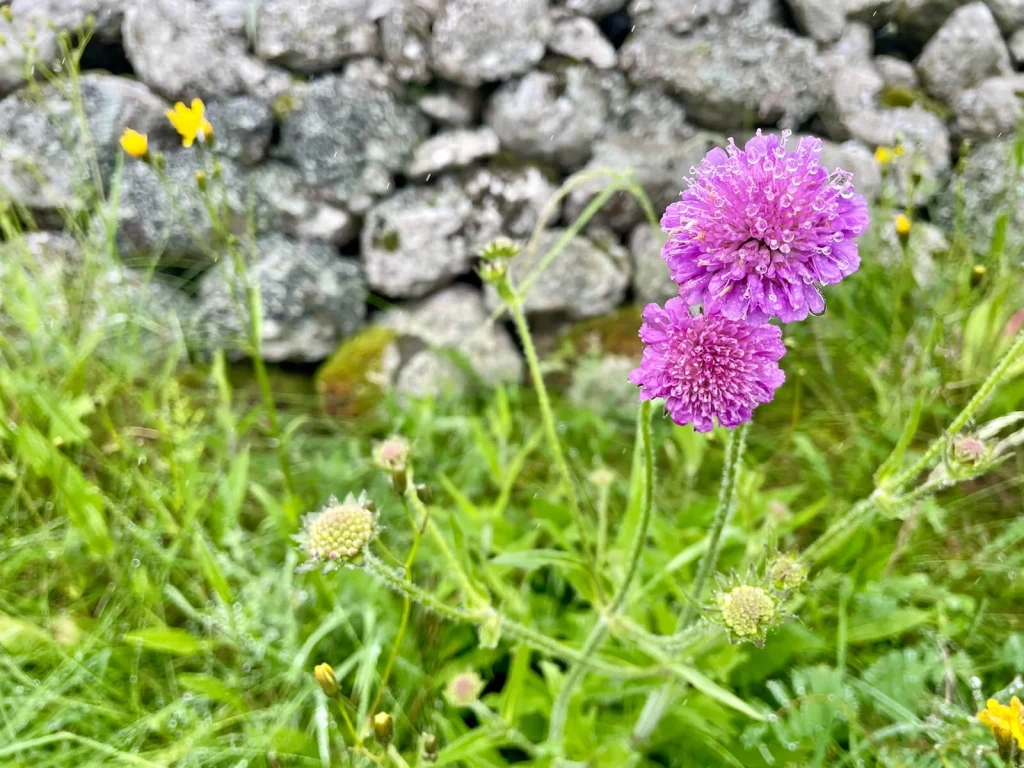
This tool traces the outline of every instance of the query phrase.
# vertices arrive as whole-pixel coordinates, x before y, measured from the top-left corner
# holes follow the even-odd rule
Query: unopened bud
[[[436,735],[432,733],[428,733],[423,736],[423,752],[422,757],[425,762],[434,763],[437,759],[440,746],[439,741]]]
[[[803,584],[808,574],[808,567],[791,554],[777,556],[769,567],[768,572],[769,578],[776,588],[782,590],[794,590]]]
[[[485,685],[481,677],[473,670],[456,675],[449,683],[444,694],[446,700],[452,707],[467,707],[476,702]]]
[[[375,446],[373,453],[373,461],[380,469],[394,473],[404,473],[407,467],[410,451],[408,440],[396,435],[388,438]]]
[[[518,255],[521,249],[519,245],[507,238],[499,237],[484,247],[479,255],[482,261],[499,261],[511,259]]]
[[[978,264],[972,268],[970,276],[970,284],[972,288],[978,287],[983,280],[986,274],[986,266]]]
[[[160,153],[154,153],[149,155],[149,157],[156,168],[160,170],[164,169],[166,165],[166,161],[164,155]]]
[[[207,179],[207,175],[204,170],[200,170],[196,172],[195,177],[196,183],[200,191],[206,191],[208,186]]]
[[[493,649],[497,647],[501,638],[501,631],[502,619],[500,614],[496,612],[492,612],[478,627],[478,638],[481,649]]]
[[[318,664],[314,669],[314,676],[324,694],[329,698],[333,698],[337,696],[340,690],[335,675],[333,668],[327,663]]]
[[[375,738],[385,749],[391,742],[393,737],[394,725],[392,716],[387,712],[382,711],[376,714],[372,720],[372,725]]]
[[[417,495],[421,502],[427,505],[431,504],[433,500],[433,492],[429,486],[425,484],[416,484],[415,488]]]
[[[722,616],[723,622],[732,634],[741,640],[755,640],[763,637],[770,626],[775,615],[775,601],[763,588],[747,585],[740,585],[718,596],[717,600]]]
[[[9,5],[6,5],[0,8],[0,12],[7,23],[13,23],[13,13]]]
[[[954,442],[953,448],[954,456],[958,462],[971,467],[978,465],[985,461],[989,454],[989,449],[983,441],[975,437],[967,436],[957,438]]]
[[[908,244],[912,227],[912,222],[909,217],[902,213],[896,217],[895,228],[897,236],[901,245],[905,248]]]

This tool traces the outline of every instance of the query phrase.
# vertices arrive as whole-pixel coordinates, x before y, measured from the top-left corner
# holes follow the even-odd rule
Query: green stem
[[[558,437],[553,411],[536,351],[522,305],[522,299],[517,295],[508,304],[517,331],[523,345],[525,355],[532,382],[537,395],[543,423],[551,452],[569,498],[569,503],[581,538],[583,551],[589,550],[589,539],[572,476]]]
[[[553,657],[585,664],[595,671],[609,677],[633,679],[655,677],[663,674],[662,668],[640,668],[627,665],[619,666],[593,658],[588,658],[580,651],[506,617],[500,617],[500,625],[503,633],[522,641],[528,645]],[[427,609],[442,617],[455,622],[478,626],[492,620],[496,615],[492,609],[474,612],[448,605],[414,584],[405,580],[368,552],[364,557],[367,570],[399,594],[421,604]]]
[[[738,477],[746,442],[746,438],[749,427],[749,422],[741,427],[731,431],[727,443],[718,501],[713,520],[708,545],[699,564],[697,573],[691,593],[692,598],[680,618],[678,630],[684,630],[696,620],[699,606],[708,582],[716,569],[721,550],[723,532],[729,521],[735,508]]]
[[[625,602],[636,575],[645,546],[653,508],[653,448],[651,436],[651,401],[644,401],[639,409],[637,428],[637,440],[640,444],[643,461],[643,499],[640,518],[628,557],[625,575],[611,601],[592,629],[583,646],[582,655],[587,660],[597,651],[607,635],[609,622],[613,621]],[[553,706],[550,721],[549,740],[557,749],[561,749],[568,712],[573,693],[585,671],[585,664],[580,663],[569,670]]]
[[[928,467],[947,445],[950,439],[960,432],[991,393],[1000,383],[1004,375],[1024,352],[1024,331],[1021,331],[1007,352],[989,375],[975,394],[942,436],[933,441],[924,455],[913,465],[895,478],[889,487],[897,491]]]

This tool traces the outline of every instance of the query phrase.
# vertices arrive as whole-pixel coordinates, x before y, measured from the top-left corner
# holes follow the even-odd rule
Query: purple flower
[[[698,432],[711,431],[716,417],[721,426],[732,428],[750,420],[754,408],[773,399],[774,391],[786,380],[777,363],[786,354],[779,326],[731,320],[721,314],[691,316],[684,298],[676,297],[669,300],[664,308],[652,303],[644,309],[640,337],[646,345],[640,367],[630,374],[629,382],[641,387],[640,399],[665,398],[667,411],[675,423],[682,425],[691,423]]]
[[[785,149],[789,134],[762,136],[760,131],[740,151],[731,138],[727,149],[713,148],[694,172],[679,200],[668,207],[660,223],[669,237],[662,254],[685,302],[694,305],[703,303],[709,315],[719,311],[730,319],[763,323],[772,315],[786,322],[804,320],[809,312],[822,313],[826,304],[814,285],[832,285],[858,269],[860,261],[855,238],[865,231],[870,217],[865,199],[854,191],[851,174],[837,169],[831,174],[818,164],[823,143],[815,137],[803,138],[793,153]]]

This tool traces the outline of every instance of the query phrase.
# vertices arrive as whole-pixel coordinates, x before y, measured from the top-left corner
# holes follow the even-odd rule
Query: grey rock
[[[196,181],[197,172],[207,169],[198,153],[186,150],[166,154],[166,184],[148,163],[136,162],[126,163],[121,180],[120,197],[117,213],[117,245],[122,258],[128,263],[141,263],[148,267],[154,261],[163,266],[201,269],[220,257],[215,227]],[[225,159],[221,162],[223,183],[209,183],[209,193],[218,211],[227,210],[229,220],[226,225],[235,234],[244,234],[246,230],[246,196],[237,166]]]
[[[620,51],[620,61],[634,83],[661,85],[680,96],[691,118],[712,128],[727,130],[748,119],[758,122],[779,122],[785,127],[799,125],[822,107],[826,80],[814,43],[776,27],[751,28],[741,25],[730,25],[710,34],[701,31],[685,38],[675,37],[666,31],[638,28]]]
[[[830,135],[838,139],[850,138],[854,133],[858,124],[871,120],[874,113],[880,109],[880,99],[884,83],[883,79],[870,60],[847,61],[826,57],[825,61],[830,70],[826,103],[819,113]]]
[[[644,222],[635,227],[629,236],[629,250],[633,264],[633,294],[637,303],[644,305],[652,302],[661,304],[679,293],[678,285],[671,280],[668,267],[660,254],[666,239],[664,233],[653,228],[650,223]]]
[[[432,137],[415,149],[409,168],[409,174],[414,177],[428,176],[450,168],[464,167],[497,154],[500,148],[499,138],[491,128],[484,126],[477,129],[452,130]]]
[[[1024,95],[1024,76],[1014,75],[986,79],[976,86],[959,94],[954,104],[954,132],[957,137],[983,140],[1014,134],[1018,127],[1022,114],[1020,95]]]
[[[588,356],[579,363],[573,372],[567,394],[572,403],[599,413],[623,416],[634,413],[638,402],[638,390],[628,381],[629,374],[638,364],[637,360],[621,355]]]
[[[245,36],[244,7],[236,0],[224,9],[221,2],[204,2],[200,0],[147,0],[127,5],[123,26],[124,49],[137,77],[156,91],[171,99],[191,100],[194,96],[210,100],[245,93],[253,95],[269,103],[289,90],[292,81],[288,74],[249,55]],[[225,16],[235,21],[225,24]]]
[[[1019,65],[1024,62],[1024,28],[1021,28],[1012,34],[1009,40],[1009,48],[1015,64]]]
[[[610,233],[595,230],[587,236],[579,235],[572,239],[548,268],[538,276],[525,298],[524,309],[528,314],[551,315],[580,319],[605,314],[616,308],[622,301],[630,281],[631,267],[628,254]],[[553,229],[544,232],[539,241],[537,250],[532,253],[526,249],[510,262],[509,277],[513,285],[518,285],[531,271],[564,234],[565,230]],[[488,306],[497,307],[501,302],[492,288],[487,286]]]
[[[596,23],[585,17],[569,17],[555,22],[553,33],[547,47],[553,52],[580,62],[591,64],[600,69],[606,69],[614,67],[617,61],[617,55],[615,49],[601,31]]]
[[[1007,35],[1024,25],[1024,0],[985,0],[1001,30]]]
[[[45,87],[39,101],[26,91],[18,92],[0,101],[0,195],[42,217],[41,223],[49,226],[59,222],[61,212],[75,213],[95,190],[96,182],[105,182],[113,170],[119,139],[124,129],[130,127],[145,132],[158,132],[166,123],[165,112],[167,105],[140,83],[103,74],[86,73],[80,77],[80,93],[87,120],[87,130],[102,179],[93,178],[93,168],[81,148],[85,140],[74,107],[62,91],[52,86]]]
[[[370,287],[383,295],[399,298],[423,296],[469,270],[473,256],[463,230],[473,210],[470,201],[449,178],[432,187],[408,187],[369,210],[361,234],[362,256]]]
[[[897,88],[911,90],[916,90],[920,85],[916,70],[911,63],[895,57],[882,55],[874,58],[874,65],[882,79],[885,86],[892,88]]]
[[[868,24],[875,28],[879,28],[891,21],[902,0],[845,0],[847,18],[852,21],[863,22]]]
[[[9,5],[13,17],[11,25],[0,20],[0,32],[6,40],[0,47],[0,97],[23,84],[27,61],[25,44],[30,46],[33,60],[59,72],[62,56],[58,36],[63,31],[73,32],[84,27],[89,16],[94,19],[93,31],[97,38],[108,42],[119,40],[124,6],[121,0],[14,0]]]
[[[869,24],[855,22],[847,25],[839,39],[826,49],[827,57],[833,61],[852,62],[863,62],[872,58],[874,47],[874,32]]]
[[[917,68],[923,84],[928,91],[951,105],[961,92],[975,85],[987,77],[1012,73],[1010,57],[990,10],[984,3],[974,2],[956,10],[928,43],[917,60]]]
[[[935,206],[934,215],[936,222],[945,229],[960,231],[969,236],[971,246],[979,253],[987,252],[991,244],[996,220],[1007,208],[1006,196],[1008,191],[1018,184],[1015,158],[1014,137],[984,143],[971,151],[960,178],[952,178]],[[1011,252],[1024,246],[1024,204],[1017,195],[1009,207],[1008,238],[1007,245]]]
[[[853,174],[853,182],[856,190],[870,201],[878,199],[882,186],[881,172],[872,150],[860,142],[852,140],[839,144],[826,140],[822,140],[823,145],[820,160],[821,165],[829,170],[839,168]]]
[[[366,285],[357,261],[340,257],[334,248],[326,244],[293,241],[282,235],[269,235],[256,241],[254,263],[248,265],[245,279],[252,281],[259,288],[262,319],[262,357],[269,362],[315,362],[327,358],[344,338],[360,328],[365,318]],[[199,287],[197,317],[209,343],[239,348],[248,314],[244,306],[239,306],[236,297],[243,294],[243,278],[235,274],[231,259],[223,259],[203,277]]]
[[[649,197],[656,212],[660,212],[678,198],[692,167],[698,165],[709,149],[725,144],[722,136],[706,133],[700,133],[688,140],[659,143],[638,140],[629,134],[620,134],[596,143],[594,156],[585,169],[594,171],[608,169],[632,173]],[[594,219],[595,223],[625,234],[645,219],[642,208],[630,193],[623,191],[615,194]],[[595,196],[609,184],[608,178],[594,178],[574,189],[567,201],[565,215],[566,221],[574,221]]]
[[[508,332],[502,325],[491,322],[481,292],[469,286],[454,285],[419,301],[408,303],[383,313],[377,319],[378,324],[395,330],[400,334],[417,338],[429,347],[415,354],[399,371],[397,389],[401,392],[418,395],[437,394],[448,384],[461,388],[465,384],[463,373],[443,351],[450,350],[463,359],[484,382],[491,385],[520,381],[523,373],[523,361]]]
[[[467,127],[474,122],[479,111],[479,96],[475,90],[468,88],[464,88],[441,84],[437,90],[425,93],[417,97],[416,102],[419,109],[434,121],[441,124],[457,127]]]
[[[319,240],[338,245],[343,245],[351,241],[357,233],[356,219],[342,207],[320,199],[315,192],[304,185],[299,170],[275,161],[270,161],[257,166],[250,175],[249,180],[255,193],[255,212],[257,231],[262,232],[281,232],[302,240]]]
[[[381,20],[380,24],[383,55],[399,80],[403,82],[424,83],[430,81],[430,47],[431,31],[436,9],[429,0],[406,0],[397,3]]]
[[[841,5],[834,0],[789,0],[790,6],[797,22],[803,32],[820,42],[827,43],[838,39],[842,35],[846,20],[844,10]]]
[[[779,0],[690,0],[683,2],[676,0],[632,0],[629,7],[630,15],[639,28],[659,28],[679,34],[688,33],[706,26],[712,26],[726,22],[741,22],[756,27],[779,23],[782,18],[782,9]]]
[[[484,82],[503,80],[511,76],[524,73],[543,58],[546,44],[553,30],[547,0],[449,0],[433,28],[431,48],[434,71],[443,77],[465,85],[476,86]]]
[[[564,7],[569,11],[591,18],[598,19],[621,10],[628,4],[629,0],[555,0],[555,5]]]
[[[617,127],[621,132],[634,137],[639,141],[649,141],[657,143],[684,141],[693,136],[696,129],[686,121],[686,112],[682,105],[670,97],[661,87],[638,87],[633,90],[625,107],[617,117]]]
[[[462,189],[472,202],[473,212],[466,230],[471,252],[476,253],[499,236],[521,240],[529,237],[540,220],[543,210],[548,209],[548,221],[558,221],[562,205],[552,199],[557,187],[539,168],[533,166],[497,167],[472,170],[459,181]]]
[[[349,57],[377,54],[378,36],[375,21],[371,16],[372,0],[304,0],[298,3],[291,0],[263,0],[257,7],[258,21],[258,32],[255,39],[255,52],[262,59],[303,73],[319,73],[335,67]]]
[[[215,128],[215,141],[218,154],[229,157],[243,165],[254,165],[263,161],[268,155],[273,133],[274,121],[270,108],[262,101],[250,96],[238,96],[214,101],[207,105],[207,117]]]
[[[428,121],[413,105],[401,101],[390,92],[362,79],[340,77],[329,75],[317,79],[297,96],[297,105],[281,122],[281,141],[274,154],[299,168],[306,186],[317,189],[323,199],[344,206],[355,213],[365,212],[376,197],[388,191],[392,183],[392,174],[405,168],[414,148],[427,133]]]
[[[929,40],[947,20],[954,11],[964,5],[964,0],[900,0],[893,15],[893,19],[896,23],[900,34],[919,44],[923,44]]]
[[[619,72],[600,72],[584,66],[572,65],[556,72],[532,72],[519,79],[503,84],[494,94],[485,112],[485,122],[495,130],[501,140],[502,147],[522,156],[555,163],[564,168],[570,169],[580,166],[590,155],[593,142],[602,135],[610,117],[626,101],[626,83]]]

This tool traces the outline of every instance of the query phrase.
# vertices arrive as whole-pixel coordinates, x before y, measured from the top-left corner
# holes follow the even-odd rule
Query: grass
[[[94,285],[116,263],[110,230],[88,230],[79,214],[70,223],[86,259],[57,280],[27,249],[23,211],[0,213],[4,234],[0,335],[0,764],[17,768],[84,765],[221,766],[435,765],[494,766],[1003,766],[990,733],[971,718],[990,695],[1004,701],[1024,687],[1023,453],[1011,445],[995,465],[967,466],[951,455],[951,425],[976,434],[1010,414],[1000,434],[1011,435],[1024,393],[1019,359],[1007,368],[965,420],[962,411],[1014,344],[1007,327],[1024,302],[1019,259],[998,222],[990,251],[972,254],[957,231],[927,287],[920,287],[879,236],[895,214],[878,210],[859,273],[829,290],[827,314],[787,328],[786,386],[757,415],[743,450],[723,430],[701,436],[655,415],[652,421],[570,404],[535,375],[532,385],[408,403],[390,401],[355,420],[330,418],[314,395],[275,396],[272,373],[257,368],[249,388],[222,356],[189,359],[188,336],[133,304],[118,308]],[[699,571],[742,580],[762,571],[776,550],[801,554],[811,568],[808,582],[787,595],[764,646],[730,643],[705,593],[698,604],[692,598]],[[362,489],[377,503],[382,531],[365,568],[297,574],[303,558],[292,540],[303,513]],[[370,461],[372,445],[394,432],[411,440],[415,475],[404,495]],[[452,677],[471,669],[486,686],[470,706],[456,707],[442,695]],[[387,750],[372,737],[368,718],[382,710],[393,716],[395,738]],[[322,661],[333,665],[341,696],[328,700],[311,672]],[[82,192],[100,221],[111,221],[117,194]],[[258,346],[258,315],[244,343]],[[525,329],[512,291],[511,317]]]

